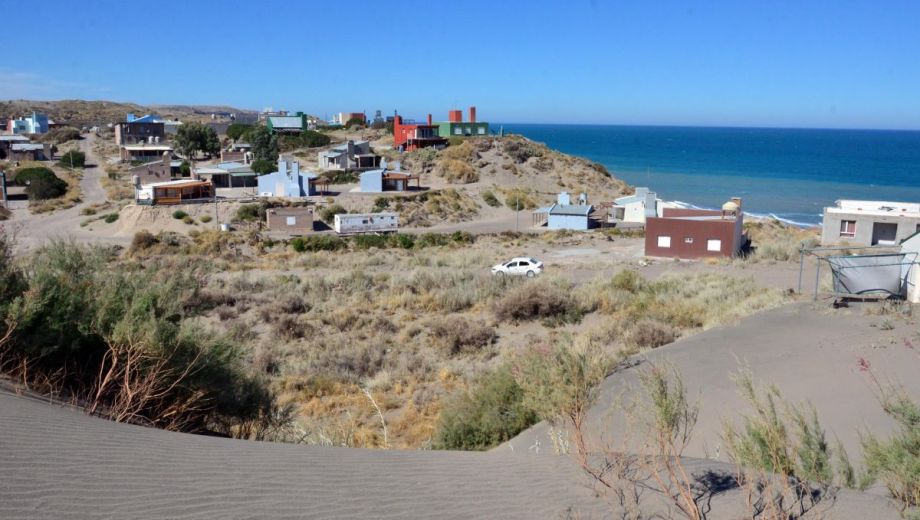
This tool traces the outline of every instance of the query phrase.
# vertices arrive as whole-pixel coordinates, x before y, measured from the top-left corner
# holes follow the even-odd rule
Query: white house
[[[899,202],[851,200],[838,200],[835,206],[824,208],[822,231],[822,244],[829,245],[844,243],[865,246],[887,246],[896,245],[920,230],[920,204]]]
[[[626,223],[645,224],[647,217],[658,217],[662,216],[663,205],[661,200],[657,198],[657,194],[651,191],[646,187],[637,187],[633,195],[616,198],[608,216],[608,223]]]
[[[371,169],[380,167],[381,157],[371,152],[369,141],[354,141],[350,140],[345,143],[324,151],[318,152],[318,168],[321,170],[358,170]]]

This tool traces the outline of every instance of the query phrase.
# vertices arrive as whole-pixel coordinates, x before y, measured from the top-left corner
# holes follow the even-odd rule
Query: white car
[[[543,272],[544,264],[536,259],[525,257],[516,257],[507,262],[493,266],[491,269],[492,275],[513,275],[533,277]]]

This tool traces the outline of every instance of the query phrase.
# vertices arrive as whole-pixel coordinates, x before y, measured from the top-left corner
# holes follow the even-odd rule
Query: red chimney
[[[462,111],[460,110],[450,110],[449,113],[449,122],[452,122],[457,123],[462,122]]]
[[[476,122],[476,107],[472,105],[469,109],[469,122],[474,123]]]
[[[427,117],[427,125],[430,126],[432,125],[432,115],[429,113]]]

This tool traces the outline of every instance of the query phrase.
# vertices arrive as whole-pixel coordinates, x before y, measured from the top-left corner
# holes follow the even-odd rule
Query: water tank
[[[734,212],[738,211],[739,207],[737,203],[733,201],[727,201],[729,202],[725,202],[722,206],[722,211],[725,212]]]

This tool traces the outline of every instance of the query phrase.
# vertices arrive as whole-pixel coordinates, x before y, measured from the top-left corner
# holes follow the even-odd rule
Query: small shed
[[[388,191],[394,191],[401,192],[410,190],[410,181],[415,180],[418,188],[420,189],[420,177],[404,171],[391,171],[384,168],[363,172],[360,176],[360,191],[363,193],[378,193]]]
[[[289,207],[285,208],[271,208],[266,211],[266,223],[269,231],[286,233],[291,234],[300,234],[311,233],[313,229],[314,216],[312,207]]]

